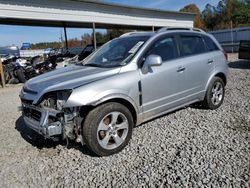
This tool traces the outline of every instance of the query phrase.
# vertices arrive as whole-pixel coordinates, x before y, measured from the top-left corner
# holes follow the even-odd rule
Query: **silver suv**
[[[78,64],[50,72],[34,78],[26,82],[20,94],[24,121],[28,126],[46,138],[75,140],[84,144],[97,155],[104,156],[116,153],[123,149],[128,143],[131,137],[133,127],[151,119],[196,102],[202,102],[203,106],[210,109],[216,109],[222,104],[227,80],[228,68],[226,55],[216,40],[210,35],[199,29],[185,28],[163,28],[155,32],[136,32],[128,33],[107,43]]]

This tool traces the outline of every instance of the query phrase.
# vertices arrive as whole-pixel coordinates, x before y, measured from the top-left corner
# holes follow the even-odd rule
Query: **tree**
[[[54,48],[60,48],[61,46],[61,42],[40,42],[42,43],[31,44],[31,49],[39,49]]]
[[[244,0],[246,1],[242,1],[238,2],[238,6],[236,7],[234,12],[233,13],[233,19],[235,20],[235,24],[238,26],[250,26],[250,0]]]
[[[108,41],[107,36],[107,34],[105,33],[96,32],[96,39],[97,43],[106,43]]]
[[[214,10],[213,6],[212,6],[209,4],[208,3],[205,7],[205,8],[202,13],[202,16],[203,22],[205,26],[206,30],[213,30],[216,24],[216,20],[214,16]]]
[[[107,36],[108,40],[111,40],[118,37],[127,32],[129,32],[129,30],[117,29],[111,29],[107,30]]]
[[[85,34],[81,36],[81,46],[85,46],[92,43],[92,38],[90,34],[86,33]]]
[[[250,0],[221,0],[216,7],[212,6],[208,3],[202,13],[202,17],[204,24],[208,31],[209,30],[215,30],[222,29],[231,28],[231,26],[235,27],[244,26],[250,26]]]
[[[193,13],[197,14],[195,16],[194,23],[194,27],[200,28],[204,29],[204,26],[203,21],[201,17],[201,13],[198,7],[194,4],[190,4],[184,7],[185,8],[180,9],[180,12],[186,12]]]

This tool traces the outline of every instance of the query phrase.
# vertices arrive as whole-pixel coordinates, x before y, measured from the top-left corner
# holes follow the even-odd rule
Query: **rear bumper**
[[[46,138],[50,138],[56,136],[62,135],[63,134],[62,123],[57,116],[62,112],[58,111],[49,109],[39,108],[35,106],[31,105],[29,105],[22,103],[22,108],[23,116],[25,124],[36,132],[42,135]]]

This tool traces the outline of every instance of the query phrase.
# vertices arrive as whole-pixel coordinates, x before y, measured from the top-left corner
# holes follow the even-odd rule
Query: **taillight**
[[[226,60],[228,60],[228,56],[226,52],[224,50],[222,51],[224,55]]]

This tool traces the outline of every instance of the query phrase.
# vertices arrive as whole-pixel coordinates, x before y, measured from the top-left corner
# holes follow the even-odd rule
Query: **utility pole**
[[[92,23],[93,28],[91,29],[93,29],[92,34],[93,39],[92,37],[92,39],[94,48],[96,51],[97,46],[96,39],[96,28],[95,23]]]
[[[65,42],[65,46],[67,52],[68,50],[68,46],[67,35],[66,26],[64,24],[64,28]]]
[[[61,44],[62,49],[64,45],[63,42],[63,37],[62,32],[61,30],[59,39],[61,43]]]

